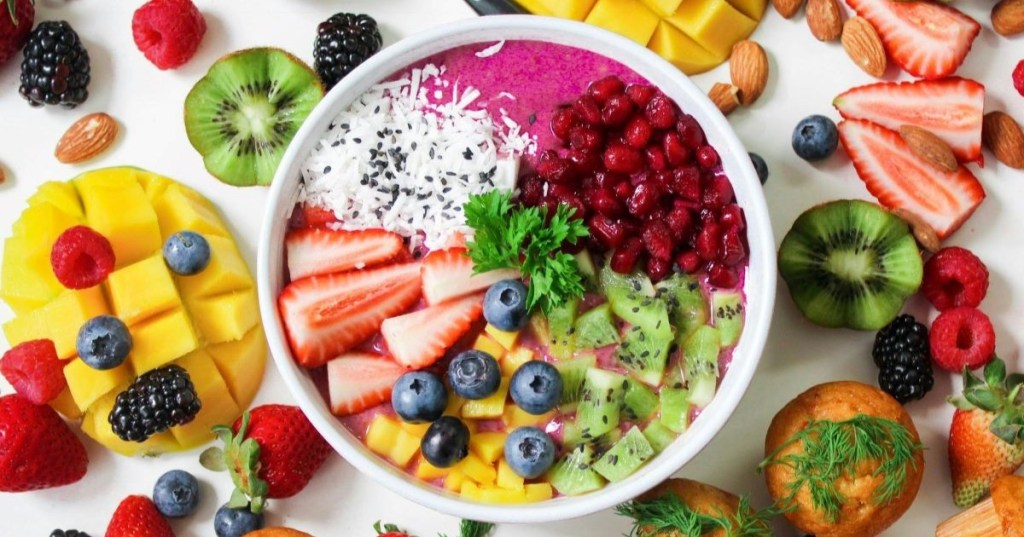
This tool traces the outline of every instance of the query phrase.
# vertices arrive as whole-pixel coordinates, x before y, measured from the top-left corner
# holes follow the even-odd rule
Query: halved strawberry
[[[296,280],[309,276],[339,272],[356,268],[361,269],[390,261],[397,257],[404,248],[402,237],[398,234],[379,229],[352,231],[333,230],[325,228],[294,229],[286,235],[287,261],[291,279]]]
[[[305,367],[317,367],[364,340],[380,329],[382,321],[407,310],[415,304],[421,293],[419,263],[407,263],[368,270],[309,277],[291,282],[278,297],[278,306],[291,348],[298,362]]]
[[[302,228],[324,227],[329,224],[339,223],[339,220],[330,209],[306,203],[302,203],[292,217],[293,227]]]
[[[848,5],[871,23],[878,32],[889,55],[895,63],[914,76],[929,79],[941,78],[954,74],[966,57],[981,29],[978,23],[956,9],[933,2],[915,1],[870,0],[846,0]]]
[[[376,354],[362,352],[349,352],[327,363],[327,374],[331,407],[333,414],[340,416],[352,415],[390,400],[393,385],[398,378],[409,370],[387,358]]]
[[[982,162],[982,126],[984,111],[985,87],[976,81],[955,77],[931,81],[927,80],[901,83],[883,82],[853,88],[836,97],[833,104],[845,119],[862,119],[871,121],[896,131],[903,125],[914,125],[932,132],[947,143],[961,162]]]
[[[420,369],[431,365],[440,359],[450,347],[458,341],[482,314],[483,294],[474,294],[383,321],[381,331],[392,355],[397,362],[411,369]]]
[[[432,252],[425,257],[422,268],[423,286],[423,294],[428,304],[438,304],[454,298],[486,289],[498,281],[509,279],[517,279],[521,277],[520,272],[513,269],[502,269],[479,274],[472,273],[474,265],[464,248],[450,248]]]
[[[845,120],[839,124],[839,135],[861,179],[882,205],[890,209],[905,209],[919,216],[933,228],[941,239],[948,237],[974,212],[985,196],[982,186],[972,173],[962,166],[954,173],[941,172],[917,157],[896,132],[865,120]]]

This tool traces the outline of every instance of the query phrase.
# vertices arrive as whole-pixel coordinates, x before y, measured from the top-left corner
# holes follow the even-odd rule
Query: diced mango
[[[511,377],[520,366],[525,363],[535,359],[535,353],[529,349],[524,347],[518,347],[505,355],[499,363],[503,376]]]
[[[188,372],[202,406],[200,411],[190,423],[170,428],[171,433],[185,450],[207,443],[215,438],[211,428],[216,425],[230,425],[242,412],[232,398],[211,357],[204,350],[198,350],[176,361],[175,364],[184,368]]]
[[[467,400],[462,406],[461,413],[464,418],[482,419],[485,418],[497,418],[501,417],[505,409],[510,380],[509,378],[503,378],[496,392],[490,396],[483,399],[475,400]]]
[[[505,353],[505,349],[497,342],[485,333],[481,333],[474,342],[473,349],[475,349],[486,353],[499,361]]]
[[[223,222],[213,209],[195,197],[188,194],[186,187],[178,184],[172,184],[167,186],[163,193],[154,201],[154,208],[157,214],[163,240],[180,231],[189,230],[205,236],[214,235],[225,237],[230,236]]]
[[[162,246],[160,231],[155,212],[142,188],[135,178],[135,170],[127,168],[114,168],[88,172],[75,179],[89,226],[107,238],[114,249],[117,267],[123,267],[143,259],[160,250]]]
[[[211,257],[209,265],[201,272],[192,276],[180,276],[175,277],[187,301],[194,302],[200,298],[224,294],[236,291],[251,289],[253,285],[252,277],[248,267],[232,241],[226,238],[211,235],[206,237],[211,250]]]
[[[485,462],[492,464],[502,457],[504,450],[504,445],[508,434],[504,432],[488,432],[486,433],[479,433],[471,436],[470,441],[470,450],[481,458]]]
[[[536,483],[525,485],[525,495],[528,502],[537,502],[553,498],[554,493],[552,486],[548,483]]]
[[[653,11],[662,16],[669,16],[676,12],[683,0],[641,0]]]
[[[79,331],[86,322],[94,317],[110,313],[101,287],[97,285],[88,289],[78,290],[66,290],[40,310],[40,318],[48,327],[50,339],[54,342],[58,355],[62,359],[67,359],[77,355],[76,342]]]
[[[259,323],[259,308],[256,296],[251,292],[234,292],[213,297],[201,298],[189,302],[188,306],[200,333],[207,344],[214,344],[241,339],[253,326]]]
[[[248,408],[261,384],[265,367],[267,352],[267,346],[262,325],[257,323],[241,340],[209,346],[206,350],[212,357],[232,396],[240,408]]]
[[[84,217],[81,201],[76,190],[71,183],[58,181],[51,181],[41,184],[36,192],[28,198],[28,205],[50,204],[68,215],[80,220]]]
[[[69,420],[78,420],[83,414],[74,401],[69,389],[65,388],[56,398],[49,402],[49,405],[55,410]]]
[[[516,491],[524,491],[524,478],[515,473],[508,464],[504,458],[498,461],[496,483],[499,488]]]
[[[136,374],[141,374],[169,363],[194,351],[199,347],[199,342],[187,313],[181,307],[132,327],[133,346],[129,356]]]
[[[162,196],[169,186],[177,183],[169,178],[141,169],[135,169],[135,177],[137,181],[143,189],[150,203],[155,205],[157,200]],[[159,211],[158,213],[158,221],[159,219]]]
[[[429,423],[421,423],[419,424],[400,421],[400,424],[403,430],[412,435],[418,439],[422,439],[431,424]]]
[[[451,473],[452,469],[450,468],[439,468],[432,465],[421,455],[416,458],[418,462],[416,466],[415,476],[419,479],[428,481],[446,477]]]
[[[449,416],[459,416],[461,413],[461,409],[466,400],[453,393],[449,394],[448,404],[444,412],[444,415]]]
[[[495,504],[518,504],[527,503],[527,499],[525,495],[525,490],[521,491],[510,490],[498,488],[492,489],[480,489],[476,499],[484,503]]]
[[[652,50],[690,76],[705,72],[719,65],[724,61],[726,57],[719,57],[705,49],[692,39],[674,26],[663,20],[659,24],[648,46]]]
[[[459,492],[460,496],[469,500],[476,501],[482,501],[480,488],[477,484],[470,480],[466,480],[460,483]]]
[[[475,482],[480,485],[489,486],[493,486],[497,476],[497,472],[494,466],[484,461],[475,454],[471,452],[457,465],[458,469]]]
[[[730,4],[739,11],[748,17],[756,21],[760,21],[762,18],[767,6],[768,0],[729,0]]]
[[[725,58],[730,55],[733,44],[749,36],[757,26],[757,22],[751,19],[733,7],[725,0],[686,0],[676,13],[665,20],[688,35],[692,40],[717,57]]]
[[[647,7],[639,0],[599,0],[586,18],[585,22],[601,27],[624,36],[642,45],[646,46],[654,32],[660,19],[658,15]]]
[[[50,339],[50,335],[49,328],[43,320],[41,313],[42,309],[40,308],[18,316],[11,319],[3,324],[3,330],[8,344],[12,347],[16,346],[24,342],[42,339]]]
[[[402,429],[398,422],[384,415],[377,415],[372,422],[367,433],[366,445],[369,449],[379,455],[390,458],[397,465],[403,468],[408,465],[419,449],[419,439]]]
[[[49,254],[56,239],[66,230],[81,223],[80,219],[65,212],[52,204],[29,205],[11,227],[14,235],[24,237],[30,240],[29,251],[44,253],[49,260]]]
[[[18,315],[40,308],[59,294],[64,288],[55,277],[50,262],[50,254],[54,243],[60,234],[81,222],[49,204],[41,204],[27,208],[13,226],[14,234],[5,241],[2,268],[0,275],[0,295]]]
[[[153,456],[182,449],[171,433],[167,431],[154,435],[142,443],[125,441],[115,435],[107,419],[113,407],[117,395],[125,386],[121,386],[119,390],[114,390],[96,402],[84,415],[81,427],[84,433],[104,446],[126,457],[143,456]]]
[[[552,411],[542,415],[532,415],[524,411],[516,405],[509,405],[503,414],[502,418],[507,430],[513,430],[517,428],[526,426],[537,427],[541,426],[549,422],[554,416],[555,412]]]
[[[420,439],[408,432],[402,431],[398,436],[395,443],[390,452],[390,458],[401,468],[405,468],[413,458],[419,451],[421,443]]]
[[[519,4],[533,14],[570,19],[579,21],[584,19],[594,5],[595,0],[516,0]]]
[[[132,326],[143,320],[181,306],[181,301],[170,272],[165,263],[160,252],[113,272],[108,277],[108,286],[114,313],[128,325]]]
[[[499,344],[506,350],[512,350],[518,340],[520,333],[519,331],[513,331],[511,332],[503,331],[488,323],[485,327],[485,331]]]
[[[83,412],[99,399],[119,386],[129,383],[134,377],[130,363],[126,362],[115,368],[108,370],[95,370],[80,359],[76,357],[64,367],[64,373],[68,386],[75,403]]]
[[[445,489],[454,492],[459,491],[464,483],[471,482],[465,474],[457,468],[450,468],[444,479],[443,485]]]

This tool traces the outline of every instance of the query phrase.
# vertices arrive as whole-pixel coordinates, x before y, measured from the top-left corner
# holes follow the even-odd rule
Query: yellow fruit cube
[[[5,240],[2,267],[0,271],[0,295],[17,315],[22,315],[41,308],[60,292],[63,288],[54,275],[50,267],[49,253],[40,251],[31,243],[35,240],[16,235]]]
[[[135,169],[135,177],[137,181],[143,189],[151,204],[155,205],[157,200],[162,196],[169,186],[176,183],[170,179],[157,174],[140,169]],[[158,212],[158,221],[159,219],[159,210]]]
[[[674,26],[663,20],[659,25],[647,47],[674,65],[689,76],[705,72],[719,65],[724,61],[726,57],[720,57],[707,50]]]
[[[648,43],[658,24],[660,17],[654,12],[649,9],[639,0],[599,0],[585,19],[586,22],[606,29],[624,36],[644,46]]]
[[[41,315],[42,309],[37,309],[15,317],[3,324],[3,331],[8,343],[12,347],[16,346],[24,342],[42,339],[50,339],[49,328]]]
[[[108,239],[114,249],[117,267],[123,267],[143,259],[161,249],[162,242],[156,214],[145,193],[135,178],[135,171],[126,168],[93,171],[85,174],[75,180],[87,217],[88,225]]]
[[[535,353],[529,349],[524,347],[520,347],[511,351],[504,356],[499,364],[501,369],[502,375],[510,378],[520,366],[525,363],[535,359]]]
[[[413,457],[419,452],[421,442],[419,438],[403,430],[397,437],[396,441],[390,452],[390,458],[401,468],[408,466]]]
[[[154,208],[157,214],[161,232],[164,240],[175,233],[186,230],[192,231],[205,236],[215,235],[225,237],[230,237],[222,220],[210,206],[188,193],[186,187],[176,184],[170,184],[154,202]]]
[[[85,411],[99,399],[116,388],[129,383],[134,377],[130,363],[126,362],[115,368],[108,370],[95,370],[80,359],[76,357],[64,367],[64,373],[68,386],[75,403],[81,411]]]
[[[28,198],[28,205],[34,205],[49,204],[60,210],[66,214],[80,220],[84,217],[81,201],[76,190],[72,184],[67,182],[54,181],[50,181],[41,185],[33,195]]]
[[[255,396],[261,384],[265,367],[267,352],[267,346],[262,326],[258,324],[239,340],[206,347],[207,351],[212,357],[232,396],[240,408],[248,408]]]
[[[512,350],[518,340],[520,333],[519,331],[507,332],[499,329],[488,323],[485,328],[485,331],[499,344],[506,350]]]
[[[476,400],[467,400],[462,406],[461,413],[464,418],[482,419],[485,418],[496,418],[501,417],[505,409],[509,386],[510,378],[503,378],[497,391],[487,398]]]
[[[493,504],[515,504],[528,503],[525,494],[525,490],[518,491],[496,488],[492,489],[481,489],[478,494],[478,501]]]
[[[459,489],[458,488],[460,496],[469,500],[476,501],[482,501],[481,494],[481,490],[475,482],[467,480],[462,482],[461,483]]]
[[[504,458],[498,461],[496,484],[500,488],[516,491],[524,491],[524,478],[515,473],[508,464]]]
[[[141,374],[169,363],[190,353],[199,348],[199,342],[187,313],[181,307],[132,327],[132,350],[129,356],[136,374]]]
[[[256,296],[253,292],[235,292],[213,297],[201,298],[189,302],[188,307],[194,318],[197,327],[204,340],[209,344],[214,344],[241,339],[253,326],[259,323],[259,308]]]
[[[516,405],[509,405],[502,417],[507,430],[513,430],[517,428],[529,426],[534,427],[540,427],[549,422],[555,415],[554,411],[549,412],[540,416],[530,414],[524,411]]]
[[[54,342],[58,355],[62,359],[67,359],[77,355],[76,344],[77,336],[82,326],[89,320],[97,316],[108,314],[109,310],[101,286],[96,286],[83,290],[67,290],[41,309],[40,314],[41,319],[48,327],[50,339]]]
[[[487,334],[481,333],[474,342],[473,348],[486,353],[497,360],[501,359],[505,352],[505,349],[497,342],[489,336]]]
[[[449,416],[460,416],[462,407],[465,403],[466,400],[453,393],[449,394],[448,404],[444,412],[444,415]]]
[[[458,469],[475,482],[480,485],[489,486],[493,486],[497,475],[495,467],[479,458],[478,456],[471,452],[457,465]]]
[[[411,435],[421,440],[430,426],[430,423],[423,423],[419,424],[400,421],[401,428]]]
[[[12,230],[15,236],[21,236],[31,241],[27,246],[28,252],[44,254],[48,262],[54,241],[66,230],[81,223],[80,219],[68,214],[59,208],[49,203],[35,205],[30,205],[12,225]]]
[[[189,449],[206,443],[216,438],[210,429],[216,425],[230,425],[242,412],[232,398],[211,357],[204,350],[198,350],[176,361],[175,364],[181,366],[187,371],[202,405],[200,411],[190,423],[170,428],[171,433],[184,449]]]
[[[739,11],[748,17],[756,21],[760,21],[761,20],[766,9],[768,0],[729,0],[730,4]]]
[[[596,0],[516,0],[520,5],[533,14],[557,17],[575,20],[583,20],[592,8]]]
[[[552,343],[549,329],[547,319],[541,312],[535,312],[530,318],[528,322],[528,327],[530,331],[541,345],[545,347],[550,347]]]
[[[400,467],[406,467],[419,449],[419,439],[402,429],[398,422],[384,415],[377,415],[372,422],[367,433],[366,443],[368,448],[379,455],[389,458]]]
[[[108,286],[114,313],[130,327],[141,321],[181,306],[181,301],[170,272],[165,263],[162,254],[158,253],[113,272],[108,276]]]
[[[676,12],[683,0],[642,0],[650,9],[662,16],[669,16]]]
[[[452,472],[452,468],[439,468],[432,465],[421,455],[416,458],[418,462],[416,466],[415,476],[420,479],[427,481],[443,478],[447,476]]]
[[[527,502],[537,502],[550,499],[554,496],[552,486],[548,483],[525,484],[525,494]]]
[[[479,433],[471,436],[470,443],[470,450],[481,458],[485,462],[492,464],[502,457],[504,450],[504,446],[508,433],[502,432],[488,432],[486,433]]]
[[[471,482],[467,476],[457,468],[448,469],[448,473],[444,479],[443,485],[445,489],[454,492],[459,491],[464,483]]]
[[[69,420],[77,420],[82,416],[82,412],[75,403],[69,389],[64,389],[56,398],[49,402],[49,405],[55,410]]]
[[[171,433],[167,431],[154,435],[142,443],[126,441],[122,440],[114,434],[107,419],[113,407],[117,394],[127,386],[122,386],[117,390],[113,391],[96,402],[84,415],[81,426],[84,433],[109,449],[124,456],[130,457],[139,456],[154,456],[169,452],[178,451],[182,449]]]
[[[725,58],[730,55],[733,44],[749,36],[757,26],[757,22],[751,19],[723,0],[687,0],[674,15],[665,19],[693,39],[696,43],[716,56]]]
[[[211,235],[205,236],[211,249],[211,257],[209,265],[201,272],[192,276],[175,276],[185,298],[190,302],[194,302],[199,298],[219,295],[252,288],[253,284],[252,279],[248,266],[239,253],[235,245],[230,239]]]

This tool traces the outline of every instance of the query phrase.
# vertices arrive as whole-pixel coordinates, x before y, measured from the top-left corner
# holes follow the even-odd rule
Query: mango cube
[[[450,469],[444,480],[443,485],[446,490],[455,492],[460,491],[464,483],[472,481],[467,476],[456,467]]]
[[[225,237],[229,235],[221,219],[211,207],[198,197],[189,194],[185,186],[178,184],[170,184],[154,202],[154,208],[156,212],[163,240],[180,231],[189,230],[205,236],[215,235]]]
[[[146,321],[132,328],[133,347],[129,357],[136,373],[141,374],[169,363],[190,353],[199,347],[199,342],[188,316],[182,307],[160,316]]]
[[[659,24],[648,46],[652,50],[688,75],[693,75],[705,72],[721,64],[725,59],[705,49],[690,37],[671,24],[663,20]]]
[[[128,361],[115,368],[108,370],[95,370],[80,359],[76,357],[64,367],[64,373],[68,386],[75,403],[81,411],[85,411],[99,399],[116,388],[129,383],[134,377],[132,370]]]
[[[519,331],[513,331],[511,332],[503,331],[488,323],[485,328],[486,333],[488,334],[499,344],[506,350],[512,350],[518,340],[520,333]]]
[[[69,420],[78,420],[83,414],[74,401],[69,389],[65,388],[56,398],[49,402],[49,405],[55,410]]]
[[[132,326],[143,320],[181,306],[181,301],[170,272],[165,263],[161,253],[157,253],[138,262],[127,266],[113,272],[108,276],[108,286],[114,313],[128,325]]]
[[[157,200],[162,196],[169,186],[176,183],[170,179],[157,174],[140,169],[134,169],[135,178],[145,193],[151,204],[155,205]],[[159,211],[158,213],[158,221],[159,219]]]
[[[494,466],[482,460],[478,456],[471,452],[457,465],[458,469],[475,482],[480,485],[489,486],[493,486],[497,476],[497,472]]]
[[[239,340],[210,346],[206,350],[212,357],[233,398],[240,408],[248,408],[261,384],[265,367],[267,352],[267,346],[262,326],[258,324]]]
[[[492,464],[502,457],[504,450],[504,446],[508,433],[502,432],[488,432],[486,433],[479,433],[471,436],[470,441],[470,450],[481,458],[485,462]]]
[[[141,260],[162,248],[162,241],[156,214],[144,191],[135,178],[135,171],[126,168],[93,171],[85,174],[75,180],[87,218],[88,225],[108,239],[114,249],[117,267],[123,267]]]
[[[523,347],[519,347],[506,354],[501,360],[499,365],[503,376],[511,377],[520,366],[525,363],[534,360],[535,356],[534,352],[527,348]]]
[[[579,21],[583,20],[592,8],[596,0],[516,0],[519,4],[531,13],[538,15],[549,16],[570,19]]]
[[[484,352],[491,356],[497,360],[500,360],[505,353],[505,349],[497,342],[489,336],[487,334],[481,333],[474,342],[473,349]]]
[[[235,292],[213,297],[201,298],[189,302],[188,306],[194,318],[196,325],[204,340],[209,344],[214,344],[241,339],[252,327],[259,323],[259,308],[255,294],[251,292]]]
[[[490,396],[483,399],[475,400],[467,400],[462,406],[461,413],[464,418],[482,419],[485,418],[500,418],[505,410],[510,381],[510,378],[503,378],[496,392]]]
[[[427,481],[443,478],[449,475],[452,470],[451,468],[439,468],[432,465],[421,455],[417,457],[418,464],[416,465],[415,476],[420,479]]]
[[[108,394],[96,402],[84,415],[81,426],[84,433],[106,447],[126,457],[143,456],[152,456],[183,449],[170,432],[166,431],[152,436],[142,443],[125,441],[115,435],[107,419],[113,407],[117,394],[122,390],[116,390]]]
[[[470,480],[464,480],[459,487],[459,493],[463,498],[475,501],[482,501],[480,488],[477,484]]]
[[[47,203],[38,205],[31,205],[23,211],[20,217],[12,226],[13,235],[25,237],[30,240],[29,248],[32,252],[45,254],[47,261],[54,242],[63,232],[72,227],[81,223],[80,219],[68,214],[52,204]]]
[[[41,313],[42,309],[37,309],[15,317],[4,323],[3,328],[4,334],[9,345],[13,347],[27,341],[31,341],[41,339],[50,339],[49,328],[43,319]]]
[[[61,287],[48,265],[44,265],[39,261],[44,261],[48,264],[49,259],[39,255],[29,256],[28,240],[23,237],[15,235],[5,240],[2,265],[0,269],[0,296],[10,307],[16,315],[23,315],[40,308],[59,292]],[[47,272],[38,272],[36,268],[45,269]]]
[[[54,342],[58,355],[62,359],[67,359],[76,355],[76,340],[81,327],[89,320],[96,316],[108,314],[109,310],[100,285],[81,290],[66,290],[40,310],[41,321],[48,327],[49,337]]]
[[[400,424],[403,430],[421,440],[430,426],[430,423],[421,423],[419,424],[400,421]]]
[[[190,276],[176,276],[177,281],[186,300],[193,304],[199,298],[225,294],[230,292],[250,289],[254,286],[251,275],[247,265],[230,239],[211,235],[205,236],[211,249],[211,257],[209,265],[200,273]]]
[[[624,36],[644,46],[648,43],[658,24],[660,17],[639,0],[599,0],[586,18],[585,22],[601,27]]]
[[[553,498],[553,487],[548,483],[525,484],[525,495],[528,502],[537,502]]]
[[[395,464],[402,468],[406,467],[419,449],[419,439],[402,429],[398,422],[384,415],[377,415],[372,422],[367,433],[366,443],[368,448],[379,455],[390,458]]]
[[[80,220],[84,217],[81,201],[76,190],[72,184],[67,182],[54,181],[50,181],[42,184],[32,196],[27,200],[29,205],[34,205],[49,204],[68,215]]]
[[[642,0],[651,10],[662,16],[669,16],[676,12],[683,0]]]
[[[767,6],[768,0],[729,0],[730,4],[739,11],[751,19],[759,22],[762,18]]]
[[[757,22],[746,16],[724,0],[687,0],[674,15],[665,19],[670,23],[691,37],[694,42],[718,57],[725,58],[730,55],[733,44],[749,36],[757,26]]]
[[[466,400],[453,393],[449,394],[448,404],[444,412],[444,415],[449,416],[460,416],[462,406],[464,405]]]
[[[204,350],[198,350],[176,361],[175,364],[185,369],[193,383],[198,397],[202,404],[201,410],[190,423],[170,428],[170,432],[182,447],[187,449],[207,443],[215,438],[211,428],[216,425],[225,424],[230,425],[241,412],[232,398],[211,357]]]
[[[508,464],[504,458],[498,461],[496,484],[500,488],[516,491],[524,491],[524,478],[515,473]]]
[[[509,405],[503,414],[502,418],[507,430],[513,430],[520,427],[539,427],[549,422],[554,416],[555,412],[553,411],[547,413],[539,416],[530,414],[524,411],[516,405]]]

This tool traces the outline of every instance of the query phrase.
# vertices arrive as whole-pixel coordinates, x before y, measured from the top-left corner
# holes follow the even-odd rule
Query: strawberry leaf
[[[1003,400],[996,394],[989,390],[978,388],[973,388],[964,391],[964,397],[970,402],[980,409],[990,412],[994,412],[1000,409]]]
[[[990,425],[989,430],[1000,439],[1009,444],[1014,444],[1021,433],[1022,427],[1019,421],[1021,417],[1009,412],[1005,412],[998,415]]]
[[[15,27],[19,25],[19,20],[16,13],[16,7],[15,9],[16,0],[7,0],[6,2],[10,18],[12,22]]]
[[[984,367],[984,374],[987,385],[993,388],[1002,387],[1004,381],[1006,377],[1006,367],[1004,362],[997,357]]]
[[[232,494],[230,503],[232,508],[240,508],[248,506],[253,513],[258,514],[263,510],[269,485],[258,476],[261,469],[260,460],[260,445],[255,439],[246,438],[250,417],[249,412],[244,412],[242,417],[238,432],[234,433],[230,427],[224,426],[217,426],[212,429],[224,443],[223,454],[223,464],[228,470],[235,488]]]
[[[963,370],[964,386],[965,391],[968,389],[973,388],[977,386],[983,386],[984,382],[977,377],[965,366]]]
[[[199,459],[201,465],[208,470],[216,472],[222,472],[227,470],[224,457],[225,457],[224,452],[220,447],[210,447],[202,452]]]

